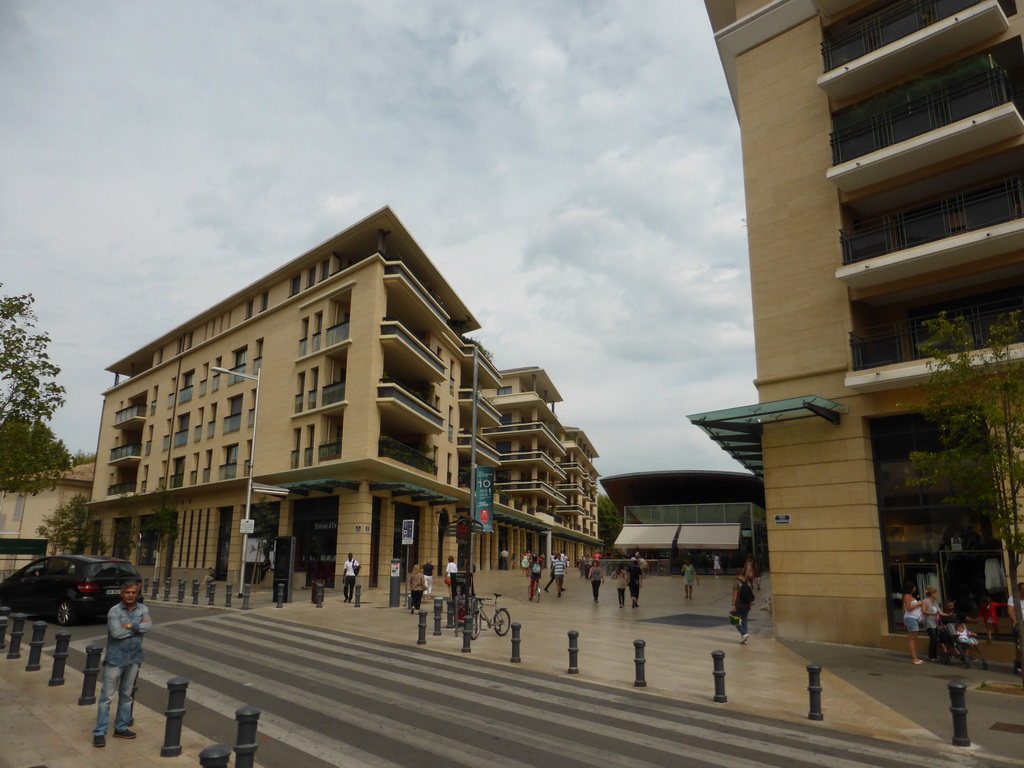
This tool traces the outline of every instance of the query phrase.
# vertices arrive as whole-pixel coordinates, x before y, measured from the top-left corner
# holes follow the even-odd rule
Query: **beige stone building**
[[[141,573],[191,578],[213,565],[218,577],[237,584],[241,561],[240,522],[244,515],[255,424],[254,503],[260,501],[260,484],[286,490],[287,496],[265,498],[279,510],[278,534],[295,537],[295,587],[316,578],[340,587],[342,562],[351,551],[361,563],[362,586],[386,586],[390,560],[443,565],[451,554],[464,562],[465,550],[450,533],[457,518],[468,513],[473,414],[474,346],[464,335],[480,329],[479,323],[391,210],[386,207],[114,363],[115,385],[105,392],[93,506],[98,534],[138,564]],[[474,559],[480,569],[498,568],[500,551],[547,546],[580,555],[596,547],[596,474],[590,461],[596,455],[581,431],[561,428],[546,404],[558,399],[543,370],[499,371],[484,354],[477,354],[476,464],[503,472],[493,508],[495,531],[475,537]],[[157,488],[178,506],[178,539],[165,544],[138,522],[152,512]],[[402,545],[405,521],[413,521],[414,543]]]
[[[27,539],[40,539],[37,530],[44,518],[51,515],[56,508],[68,502],[76,495],[81,495],[88,501],[91,495],[96,464],[91,462],[75,466],[64,474],[53,488],[34,494],[15,494],[0,492],[0,538]],[[32,557],[24,555],[0,555],[0,574],[10,571],[29,563]],[[53,554],[52,547],[46,553]]]
[[[756,348],[758,403],[690,417],[740,461],[764,479],[777,632],[785,637],[906,647],[899,599],[903,582],[936,586],[944,597],[966,604],[1006,595],[1007,562],[986,521],[974,511],[945,505],[943,489],[908,487],[909,451],[935,446],[936,434],[908,406],[921,401],[915,387],[928,373],[920,348],[924,321],[944,310],[968,317],[983,347],[986,323],[1001,312],[1024,306],[1024,190],[1020,176],[1024,155],[1024,127],[1020,100],[1024,78],[1023,21],[1013,0],[771,0],[705,0],[741,129]]]

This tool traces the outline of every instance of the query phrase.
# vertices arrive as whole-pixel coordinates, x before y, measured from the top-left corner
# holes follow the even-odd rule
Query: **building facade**
[[[925,321],[944,311],[969,318],[983,347],[985,326],[995,315],[1024,305],[1024,198],[1019,166],[1024,162],[1024,125],[1020,100],[1024,78],[1023,20],[1013,0],[705,0],[741,128],[759,403],[691,416],[712,438],[765,481],[768,533],[773,571],[775,625],[780,636],[891,647],[905,644],[899,599],[903,582],[937,586],[943,597],[968,605],[1006,596],[1007,561],[986,520],[975,511],[947,505],[945,489],[908,486],[909,453],[937,445],[935,431],[912,411],[929,368],[921,350]]]
[[[443,564],[454,555],[464,567],[465,548],[452,536],[457,518],[468,514],[469,476],[475,420],[477,465],[499,468],[515,459],[488,443],[488,432],[501,426],[507,414],[497,406],[506,376],[465,337],[480,325],[390,209],[386,207],[110,366],[116,384],[105,392],[93,502],[98,537],[137,563],[143,574],[191,576],[213,565],[218,577],[232,582],[242,566],[240,522],[245,513],[251,455],[255,504],[277,521],[275,534],[296,537],[293,558],[296,587],[318,578],[330,588],[341,581],[340,564],[351,551],[362,564],[359,580],[365,588],[386,582],[390,562]],[[592,526],[574,525],[581,515],[546,504],[516,506],[495,496],[495,531],[477,536],[473,554],[478,568],[497,568],[499,552],[538,534],[553,547],[588,551],[599,544]],[[177,535],[163,538],[145,525],[157,504],[176,508]],[[573,434],[561,429],[556,454],[565,455]],[[288,495],[260,497],[261,484]],[[410,524],[415,534],[411,546],[401,543]],[[474,420],[474,374],[480,396]],[[246,559],[259,557],[251,544]]]

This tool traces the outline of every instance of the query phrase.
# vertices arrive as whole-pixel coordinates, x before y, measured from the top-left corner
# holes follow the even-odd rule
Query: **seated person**
[[[969,645],[977,645],[978,642],[977,637],[974,633],[970,632],[962,622],[956,625],[955,630],[958,638],[961,643]]]

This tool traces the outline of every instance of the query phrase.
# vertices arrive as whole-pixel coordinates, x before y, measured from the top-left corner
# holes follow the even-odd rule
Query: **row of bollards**
[[[151,585],[148,576],[143,583],[142,594],[150,593],[150,599],[156,601],[160,599],[160,583],[158,579],[153,579]],[[201,582],[197,579],[193,579],[191,586],[191,605],[200,605]],[[213,582],[206,585],[206,606],[215,607],[217,584]],[[176,602],[180,604],[185,602],[187,583],[185,579],[178,579],[177,587]],[[233,584],[225,583],[224,608],[232,608],[232,602]],[[163,584],[163,602],[171,602],[172,579],[166,578]],[[250,585],[244,585],[242,610],[249,610]],[[278,607],[281,607],[282,593],[279,591],[279,598]],[[283,591],[283,585],[279,585],[279,589]]]

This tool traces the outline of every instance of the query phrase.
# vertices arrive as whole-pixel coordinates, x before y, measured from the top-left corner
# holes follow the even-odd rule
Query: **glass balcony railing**
[[[170,476],[169,483],[169,488],[178,488],[183,487],[184,481],[184,473],[183,473]]]
[[[222,433],[226,434],[240,430],[241,424],[241,413],[235,414],[224,417],[223,422]]]
[[[204,468],[202,471],[202,483],[206,483],[210,482],[211,468]]]
[[[126,482],[124,483],[119,483],[108,486],[108,490],[107,495],[109,496],[120,495],[134,492],[136,487],[136,482]]]
[[[308,344],[308,338],[304,338],[299,340],[298,345],[298,357],[302,357],[307,354]]]
[[[311,347],[310,352],[314,353],[320,350],[321,346],[322,335],[320,331],[311,335]]]
[[[216,426],[216,421],[211,421],[207,423],[207,437],[211,438],[215,436]]]
[[[292,450],[290,458],[290,468],[294,469],[298,468],[299,464],[299,450]]]
[[[1013,100],[1013,89],[1006,73],[999,69],[990,69],[979,73],[954,79],[946,86],[936,88],[922,97],[905,100],[909,94],[891,93],[870,102],[880,107],[893,102],[898,104],[860,119],[856,119],[866,106],[862,105],[833,116],[834,129],[830,137],[834,166],[932,131]],[[914,88],[921,88],[927,84],[916,84]]]
[[[318,449],[318,460],[323,461],[341,459],[341,440],[321,444]]]
[[[313,462],[313,447],[308,447],[303,450],[303,466],[306,467],[312,466]]]
[[[326,406],[334,404],[345,400],[345,382],[338,382],[322,387],[321,402],[322,406]]]
[[[226,480],[235,479],[237,476],[238,462],[221,465],[219,466],[218,479],[221,480]]]
[[[294,413],[300,413],[303,411],[304,403],[304,396],[300,393],[295,396],[294,403]]]
[[[189,435],[189,429],[185,428],[174,433],[173,438],[173,447],[180,447],[187,444]]]
[[[397,441],[389,437],[383,436],[379,438],[378,452],[379,456],[393,459],[433,475],[437,474],[437,465],[433,459],[422,452]]]
[[[875,50],[910,35],[958,12],[979,4],[983,0],[910,0],[889,5],[881,12],[867,18],[838,34],[827,39],[821,45],[825,72],[862,57]]]
[[[840,233],[844,264],[851,264],[1021,218],[1024,214],[1024,185],[1018,176],[996,184],[958,194],[845,228]]]
[[[122,445],[112,449],[110,453],[110,462],[116,461],[120,459],[132,457],[141,457],[143,445],[134,443]]]
[[[194,390],[193,386],[185,387],[179,391],[178,402],[180,404],[191,401],[193,397]]]
[[[925,322],[938,316],[937,312],[928,315],[889,323],[851,332],[850,336],[853,370],[860,370],[928,358],[923,349],[931,340]],[[965,318],[976,349],[982,349],[988,346],[988,329],[997,322],[1000,317],[1012,311],[1024,311],[1024,296],[948,309],[948,316]]]
[[[193,441],[196,442],[200,441],[202,438],[202,425],[198,425],[194,427],[193,434]]]
[[[115,412],[114,420],[114,424],[117,425],[133,419],[145,419],[146,415],[146,406],[143,404],[136,404]]]
[[[349,338],[349,322],[342,322],[326,329],[325,334],[325,346],[329,347]]]

